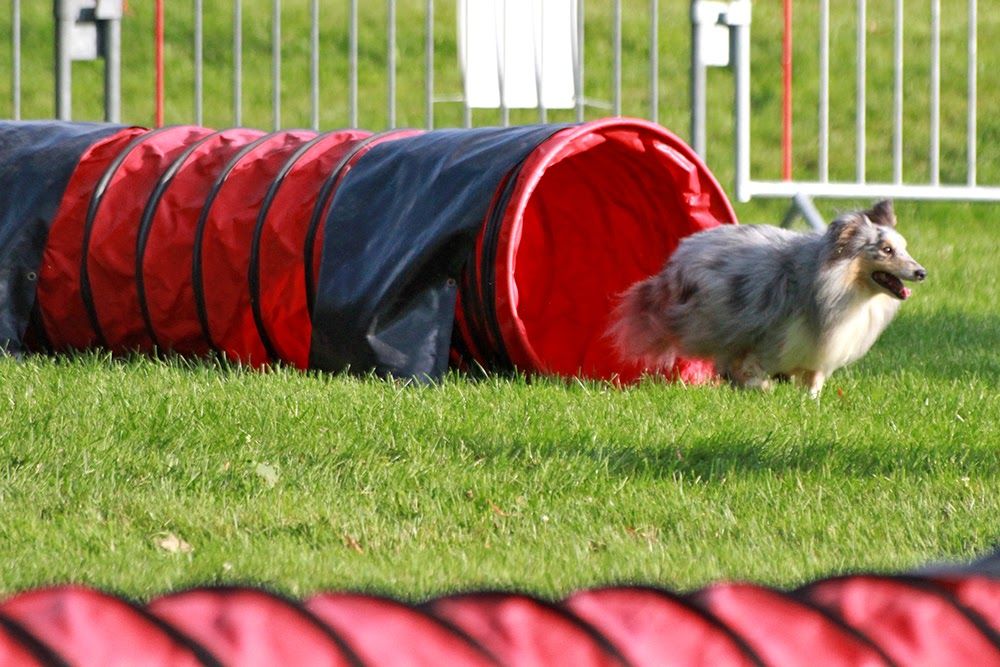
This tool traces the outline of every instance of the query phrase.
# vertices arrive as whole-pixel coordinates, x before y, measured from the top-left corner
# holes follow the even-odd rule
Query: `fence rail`
[[[462,126],[576,120],[608,114],[637,116],[689,131],[689,141],[720,173],[733,176],[735,198],[808,196],[858,198],[883,197],[1000,201],[1000,175],[988,137],[1000,136],[1000,122],[978,114],[981,78],[1000,86],[1000,76],[984,68],[978,44],[1000,40],[1000,30],[991,25],[985,42],[980,30],[978,0],[905,4],[905,0],[852,1],[809,0],[753,3],[754,22],[767,21],[766,37],[753,38],[750,0],[488,0],[496,15],[494,73],[500,101],[491,113],[471,101],[468,82],[484,74],[468,69],[469,39],[467,3],[487,0],[237,0],[217,3],[175,0],[167,6],[164,30],[171,49],[158,61],[164,64],[167,122],[324,127]],[[104,119],[140,122],[151,102],[135,98],[137,63],[149,63],[145,51],[134,48],[139,23],[153,19],[149,5],[164,6],[165,0],[133,3],[123,17],[123,0],[52,0],[56,54],[52,115],[65,118],[73,116],[73,62],[103,58]],[[26,54],[37,60],[37,44],[23,54],[25,25],[38,35],[39,5],[10,0],[10,32],[8,117],[37,116],[37,76],[24,77]],[[572,104],[566,110],[547,106],[546,13],[570,6]],[[534,53],[535,107],[518,108],[507,99],[514,80],[508,52],[521,47]],[[508,25],[508,10],[543,17],[537,22]],[[122,57],[130,83],[125,112],[121,113]],[[132,44],[121,50],[122,25],[130,29]],[[780,163],[769,158],[777,141],[784,145]],[[709,72],[724,65],[732,76]],[[781,89],[780,104],[769,101]],[[516,34],[516,47],[504,40]]]
[[[410,79],[421,58],[409,48],[416,38],[422,43],[423,76],[422,125],[428,128],[440,123],[443,105],[461,108],[457,123],[452,113],[444,113],[446,125],[494,124],[494,118],[468,103],[463,77],[477,74],[452,65],[460,36],[461,7],[470,1],[480,3],[488,0],[384,0],[361,3],[357,0],[232,0],[216,3],[155,0],[129,5],[121,0],[52,0],[56,28],[55,115],[62,118],[74,117],[73,72],[79,76],[79,61],[104,60],[109,97],[113,98],[120,71],[121,48],[114,46],[122,23],[129,25],[133,41],[124,51],[127,77],[136,62],[148,62],[136,49],[136,23],[141,15],[149,18],[149,27],[141,31],[141,52],[163,37],[154,29],[156,12],[165,10],[168,51],[164,57],[167,115],[172,122],[206,122],[206,97],[218,98],[217,76],[220,56],[226,60],[228,121],[239,126],[247,120],[248,104],[260,109],[260,87],[268,86],[269,124],[276,128],[287,123],[286,105],[300,107],[286,84],[288,50],[299,51],[308,44],[308,87],[294,90],[294,95],[308,100],[308,126],[316,128],[329,123],[329,72],[343,73],[346,98],[345,124],[379,126],[363,118],[368,109],[363,98],[376,92],[386,100],[378,119],[385,129],[399,125],[401,111],[412,117],[413,99],[401,97],[399,80],[404,70]],[[676,31],[684,14],[684,0],[662,7],[659,0],[489,0],[496,6],[529,6],[541,11],[559,2],[573,5],[572,74],[575,98],[569,115],[547,108],[541,98],[530,116],[501,100],[497,124],[547,121],[553,113],[559,121],[621,113],[660,121],[662,101],[661,24],[668,24]],[[21,27],[24,13],[21,0],[10,0],[11,105],[5,116],[19,118],[23,112]],[[308,30],[301,34],[284,30],[289,13],[301,14],[304,6],[308,14]],[[528,49],[539,50],[544,36],[521,24],[520,37]],[[623,52],[623,37],[647,45],[644,53]],[[686,89],[681,97],[672,94],[671,107],[686,114]],[[190,96],[190,115],[177,115],[177,100]],[[105,119],[119,116],[119,101],[109,99]],[[269,69],[266,78],[258,65],[265,54],[260,48],[267,48]],[[632,72],[645,71],[645,85],[636,89]],[[382,63],[377,83],[371,81],[372,63]],[[40,5],[30,4],[30,19],[38,23]],[[134,119],[135,98],[129,98],[125,114]],[[500,86],[505,78],[505,59],[498,59]],[[189,31],[190,37],[179,43],[177,34]],[[447,54],[448,67],[442,68],[441,51]],[[537,71],[539,89],[543,88],[542,69]],[[675,65],[668,78],[684,72]],[[267,27],[266,45],[262,43],[262,25]],[[231,12],[227,21],[219,21],[222,12]],[[677,60],[684,58],[678,42]],[[181,56],[178,46],[189,52]]]

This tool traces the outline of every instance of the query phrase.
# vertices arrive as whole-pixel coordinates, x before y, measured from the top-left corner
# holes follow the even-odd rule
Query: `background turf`
[[[53,582],[77,581],[142,596],[204,582],[259,582],[296,595],[331,587],[373,590],[413,598],[473,587],[515,587],[553,596],[590,584],[640,580],[685,589],[719,578],[743,578],[785,586],[841,570],[906,568],[941,559],[967,559],[1000,542],[1000,334],[997,205],[898,203],[899,218],[912,252],[931,272],[866,359],[834,375],[818,404],[787,385],[767,395],[713,387],[692,388],[649,382],[623,392],[605,384],[453,375],[436,387],[277,370],[263,374],[206,362],[109,359],[99,354],[0,362],[0,593]],[[754,176],[778,177],[779,3],[754,3]],[[891,2],[869,2],[868,160],[871,180],[891,177]],[[965,180],[965,18],[946,12],[944,25],[942,179]],[[853,7],[835,7],[831,173],[840,179],[854,176]],[[927,7],[908,4],[914,18],[907,28],[906,177],[927,179]],[[660,121],[687,136],[687,3],[662,1]],[[796,176],[811,178],[815,167],[815,7],[796,2]],[[980,181],[1000,182],[997,158],[1000,14],[980,11]],[[152,115],[151,2],[131,2],[125,25],[125,120],[148,125]],[[270,126],[269,2],[245,0],[245,124]],[[52,116],[50,7],[45,3],[25,3],[24,116]],[[284,1],[284,126],[308,124],[306,1]],[[206,3],[206,123],[221,127],[232,117],[228,68],[230,3]],[[422,23],[422,2],[400,0],[399,126],[423,124]],[[323,3],[323,128],[346,124],[346,39],[342,3]],[[385,127],[383,3],[362,3],[362,127]],[[188,3],[168,3],[168,123],[191,121]],[[625,113],[646,115],[646,3],[625,1]],[[731,182],[730,76],[712,71],[709,163],[726,186]],[[588,10],[588,97],[610,100],[609,2],[590,1]],[[438,2],[438,94],[457,92],[451,3]],[[76,116],[100,118],[98,65],[76,64]],[[758,201],[736,208],[744,222],[776,222],[786,203]],[[0,115],[9,114],[9,48],[0,51]],[[460,108],[445,102],[435,109],[439,126],[460,123]],[[856,202],[819,203],[827,216]],[[0,35],[7,34],[9,7],[0,8]],[[492,112],[476,112],[476,124],[497,122]],[[518,112],[513,119],[528,122],[535,112]]]

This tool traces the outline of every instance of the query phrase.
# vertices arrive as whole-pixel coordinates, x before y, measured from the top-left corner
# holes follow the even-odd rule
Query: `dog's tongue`
[[[911,292],[910,288],[904,286],[901,291],[900,293],[901,297],[902,300],[906,300],[910,297],[912,292]]]

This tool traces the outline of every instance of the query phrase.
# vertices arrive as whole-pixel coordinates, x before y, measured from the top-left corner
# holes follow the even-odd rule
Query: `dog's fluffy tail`
[[[641,361],[651,368],[670,369],[676,360],[676,350],[670,333],[665,325],[665,310],[670,300],[669,290],[658,275],[634,284],[622,294],[612,316],[608,334],[613,342],[620,357],[625,361]]]

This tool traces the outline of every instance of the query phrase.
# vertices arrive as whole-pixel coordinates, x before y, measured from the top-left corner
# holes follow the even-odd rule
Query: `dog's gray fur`
[[[799,233],[775,227],[724,225],[686,237],[660,273],[636,284],[625,293],[613,318],[611,333],[624,358],[641,359],[654,368],[669,368],[677,355],[712,358],[722,376],[741,386],[767,386],[773,377],[793,377],[807,386],[815,397],[832,371],[865,355],[910,292],[898,280],[922,280],[927,273],[906,251],[906,240],[895,231],[896,219],[889,201],[881,201],[869,210],[850,213],[835,220],[824,233]],[[872,276],[880,273],[895,276],[895,280],[878,275],[892,285],[880,285]]]

